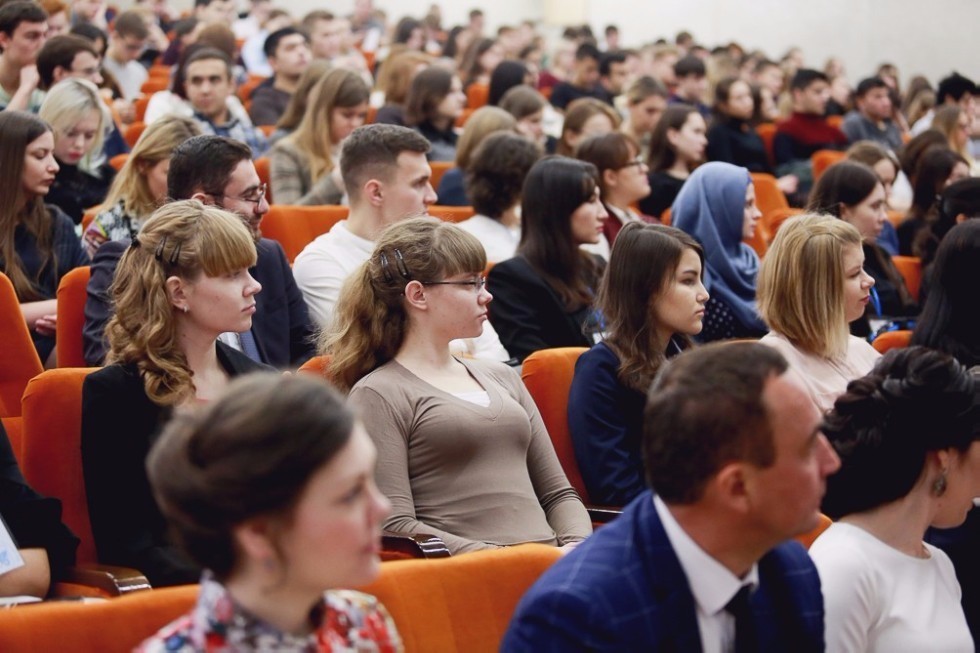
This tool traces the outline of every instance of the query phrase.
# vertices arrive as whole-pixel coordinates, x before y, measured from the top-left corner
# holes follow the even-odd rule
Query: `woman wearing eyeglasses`
[[[145,470],[145,459],[156,434],[174,412],[211,400],[219,395],[232,377],[265,367],[217,340],[219,334],[249,332],[255,310],[255,297],[262,287],[247,272],[256,262],[256,249],[250,233],[238,216],[191,200],[168,203],[150,217],[123,256],[116,271],[112,292],[116,312],[105,329],[110,348],[105,367],[86,377],[82,392],[82,460],[90,516],[99,562],[137,568],[156,586],[198,582],[200,569],[180,554],[167,537],[165,523],[152,497]]]
[[[331,355],[330,377],[339,387],[350,390],[350,404],[356,408],[378,448],[377,484],[392,503],[392,513],[383,524],[386,529],[404,533],[429,533],[441,537],[453,554],[530,542],[570,547],[592,533],[588,514],[564,475],[534,403],[516,372],[503,364],[452,357],[449,346],[450,340],[480,336],[492,298],[481,275],[487,260],[479,240],[456,226],[430,218],[417,218],[395,224],[382,233],[368,262],[348,280],[342,291],[333,328],[324,333],[320,350]]]

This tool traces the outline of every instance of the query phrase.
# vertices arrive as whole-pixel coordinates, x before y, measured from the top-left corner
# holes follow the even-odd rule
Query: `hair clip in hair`
[[[394,251],[395,256],[399,274],[406,280],[411,280],[412,277],[409,271],[402,255],[400,251],[396,248]]]
[[[170,256],[167,261],[170,266],[175,267],[178,265],[181,248],[181,243],[178,242],[172,251]],[[154,255],[157,261],[163,262],[164,260],[163,255],[168,236],[164,236],[161,240],[160,243],[156,249]]]
[[[138,238],[134,236],[131,240],[130,244],[130,248],[135,249],[141,248],[141,244]]]
[[[398,249],[393,249],[398,274],[407,281],[412,279],[412,277],[401,253]],[[383,250],[379,255],[382,272],[387,283],[394,283],[395,278],[392,272],[388,257]]]
[[[390,284],[394,281],[394,279],[389,269],[389,263],[386,254],[382,251],[379,256],[382,272],[385,278],[385,281]]]

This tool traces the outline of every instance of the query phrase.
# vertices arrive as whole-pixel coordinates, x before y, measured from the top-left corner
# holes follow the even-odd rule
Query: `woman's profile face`
[[[882,231],[884,223],[887,219],[885,191],[881,183],[876,183],[871,193],[863,200],[855,206],[842,205],[841,212],[841,218],[855,227],[860,233],[865,242],[871,243],[875,241]]]
[[[661,336],[664,340],[675,334],[696,335],[702,331],[705,306],[709,296],[702,280],[702,267],[700,257],[693,249],[684,249],[676,268],[669,277],[661,293],[653,305],[653,315]]]
[[[21,182],[24,190],[30,197],[47,195],[58,171],[59,167],[54,155],[54,138],[52,132],[46,131],[37,138],[29,143],[25,149],[24,158],[24,165]]]
[[[706,131],[706,124],[702,116],[696,112],[691,112],[679,130],[669,129],[667,133],[667,137],[679,160],[692,166],[701,162],[704,158],[705,149],[707,144]]]
[[[613,177],[615,184],[615,194],[619,201],[631,204],[649,195],[651,191],[648,175],[648,165],[639,157],[639,153],[630,146],[630,158],[627,164],[613,171]],[[614,192],[607,185],[607,192],[606,202],[612,204],[611,198],[608,196]]]
[[[55,146],[55,157],[61,162],[70,165],[77,165],[85,155],[89,154],[101,124],[101,112],[97,109],[92,109],[78,120],[59,131]]]
[[[897,170],[891,160],[884,158],[876,162],[872,167],[876,175],[881,182],[885,192],[886,199],[891,194],[891,190],[897,176]]]
[[[166,198],[168,193],[167,181],[170,165],[170,158],[165,158],[152,165],[147,166],[144,173],[149,191],[153,198],[158,202]]]
[[[570,217],[572,239],[575,245],[590,244],[596,244],[600,241],[604,220],[609,216],[600,199],[600,192],[597,186],[592,197],[577,208]]]
[[[437,114],[439,118],[449,118],[454,120],[459,117],[465,107],[466,97],[463,91],[461,82],[458,77],[453,76],[449,93],[442,99],[437,108]]]
[[[973,441],[965,453],[949,449],[946,467],[946,490],[939,499],[936,514],[931,525],[940,528],[952,528],[960,525],[965,521],[967,514],[973,507],[973,498],[980,495],[980,441]]]
[[[364,124],[368,115],[369,106],[366,101],[352,107],[335,107],[331,110],[330,121],[331,142],[335,145],[339,144],[353,131]]]
[[[750,182],[746,189],[745,198],[745,202],[743,210],[743,228],[742,235],[743,239],[750,239],[754,236],[758,222],[762,215],[756,203],[754,185]]]
[[[278,542],[284,568],[285,582],[298,591],[306,591],[312,596],[321,594],[325,589],[363,585],[376,577],[379,570],[382,522],[391,510],[391,502],[378,490],[374,480],[376,449],[362,425],[356,424],[347,443],[335,456],[310,477]]]
[[[577,132],[570,129],[564,132],[564,137],[573,150],[580,142],[590,137],[604,135],[610,133],[615,129],[612,121],[609,116],[602,112],[597,112],[588,118],[582,125],[581,130]]]
[[[197,279],[192,281],[182,280],[183,301],[177,305],[178,314],[183,320],[188,329],[216,338],[220,334],[226,332],[240,333],[250,329],[256,308],[255,295],[261,291],[261,286],[250,274],[245,267],[222,275],[212,276],[201,273]]]
[[[864,271],[865,256],[862,247],[853,244],[845,246],[842,257],[844,278],[843,296],[845,307],[844,311],[846,320],[850,323],[862,317],[870,299],[870,292],[875,283],[873,278]]]
[[[543,126],[543,109],[542,109],[523,118],[517,121],[516,129],[518,133],[532,142],[543,145],[546,139]]]
[[[741,120],[747,120],[751,119],[754,111],[754,102],[752,96],[751,90],[747,83],[743,81],[735,81],[729,88],[728,100],[724,104],[724,110],[732,117]]]

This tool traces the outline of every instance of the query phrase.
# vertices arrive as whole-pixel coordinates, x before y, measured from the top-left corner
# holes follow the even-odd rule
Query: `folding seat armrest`
[[[70,568],[62,581],[56,584],[52,593],[56,596],[69,596],[79,594],[70,586],[82,586],[95,589],[93,594],[101,596],[119,596],[138,591],[152,589],[148,579],[138,571],[130,568],[97,564],[84,564]]]
[[[437,536],[425,534],[409,534],[384,531],[382,537],[382,547],[383,551],[401,554],[396,557],[427,558],[443,558],[451,555],[444,542]]]

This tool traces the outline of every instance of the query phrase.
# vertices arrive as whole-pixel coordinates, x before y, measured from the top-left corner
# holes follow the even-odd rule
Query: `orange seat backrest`
[[[672,210],[671,207],[667,207],[660,216],[660,220],[663,225],[670,226],[671,224],[671,214]]]
[[[909,346],[911,339],[912,331],[908,330],[898,330],[885,332],[876,337],[872,344],[876,351],[882,354],[886,353],[892,349],[904,348]]]
[[[109,161],[110,166],[117,172],[122,169],[129,157],[129,153],[120,153],[120,154],[113,156]]]
[[[272,205],[262,221],[261,228],[264,236],[277,241],[282,245],[288,260],[292,263],[304,248],[318,236],[329,231],[338,222],[347,218],[349,207],[328,205],[310,206]]]
[[[321,376],[325,376],[329,368],[330,362],[330,355],[319,355],[311,358],[301,365],[298,369],[299,372],[307,373]]]
[[[267,78],[263,76],[252,74],[246,81],[239,86],[237,94],[240,100],[244,103],[250,101],[252,92]]]
[[[842,125],[843,121],[843,115],[833,115],[827,117],[827,123],[831,126],[840,129]]]
[[[83,341],[82,332],[85,322],[84,311],[87,295],[86,289],[90,276],[90,266],[81,266],[72,270],[61,279],[57,292],[57,318],[56,339],[57,361],[58,367],[83,367],[87,365],[83,355]]]
[[[826,170],[830,166],[845,159],[846,156],[844,152],[833,150],[819,150],[811,156],[811,162],[813,177],[814,181],[818,179]]]
[[[146,112],[150,98],[153,96],[146,95],[135,100],[134,105],[134,112],[135,114],[134,119],[137,121],[144,121]]]
[[[160,91],[167,90],[170,85],[170,81],[169,77],[159,76],[150,76],[141,84],[140,92],[144,95],[149,96]]]
[[[130,651],[144,640],[178,617],[190,611],[197,599],[198,585],[192,585],[137,592],[111,600],[91,603],[65,602],[49,602],[0,612],[0,651],[59,651],[70,650],[79,653],[118,651]]]
[[[435,651],[464,651],[468,653],[496,652],[519,600],[528,589],[561,555],[556,548],[537,544],[526,544],[489,551],[480,551],[460,556],[430,560],[409,560],[382,564],[380,579],[365,587],[364,591],[377,597],[387,609],[397,626],[407,653],[427,653]]]
[[[433,205],[428,208],[429,215],[436,217],[444,221],[457,223],[465,220],[475,215],[475,211],[472,206],[465,206],[461,207]]]
[[[817,526],[809,532],[798,535],[794,539],[799,542],[808,549],[819,536],[833,523],[831,519],[822,513],[819,516],[819,522]]]
[[[43,367],[32,341],[30,332],[20,310],[20,304],[12,283],[6,275],[0,272],[0,340],[2,351],[0,355],[0,417],[21,416],[21,399],[28,381],[43,371]]]
[[[474,110],[486,105],[489,97],[489,84],[473,83],[467,88],[467,107]]]
[[[433,189],[437,190],[442,177],[449,169],[455,167],[455,163],[451,161],[430,161],[429,163],[432,173],[430,179],[430,183]]]
[[[522,378],[540,413],[562,467],[570,483],[577,491],[584,501],[589,502],[588,495],[578,468],[568,426],[567,411],[568,399],[575,366],[580,355],[587,350],[582,347],[565,347],[541,350],[533,353],[525,359],[522,369]]]
[[[23,418],[22,471],[29,484],[39,493],[62,500],[62,520],[81,541],[77,553],[77,563],[96,563],[96,552],[90,524],[81,457],[81,413],[82,385],[86,376],[98,368],[60,368],[48,370],[31,380],[24,392],[23,405]]]
[[[778,230],[785,221],[792,217],[803,213],[803,209],[791,207],[774,210],[764,213],[760,223],[770,243],[775,237]]]
[[[146,127],[145,123],[141,121],[136,121],[125,128],[124,135],[124,139],[131,149],[135,146]]]
[[[757,133],[763,142],[770,165],[775,165],[774,146],[774,139],[776,131],[776,125],[773,123],[761,123],[755,127]]]
[[[905,282],[906,287],[913,299],[918,300],[920,291],[922,274],[921,263],[921,259],[917,257],[907,256],[893,256],[892,260]]]
[[[759,209],[763,214],[772,210],[789,208],[789,204],[785,195],[778,186],[776,178],[772,175],[765,173],[750,173],[756,196],[756,203]]]

